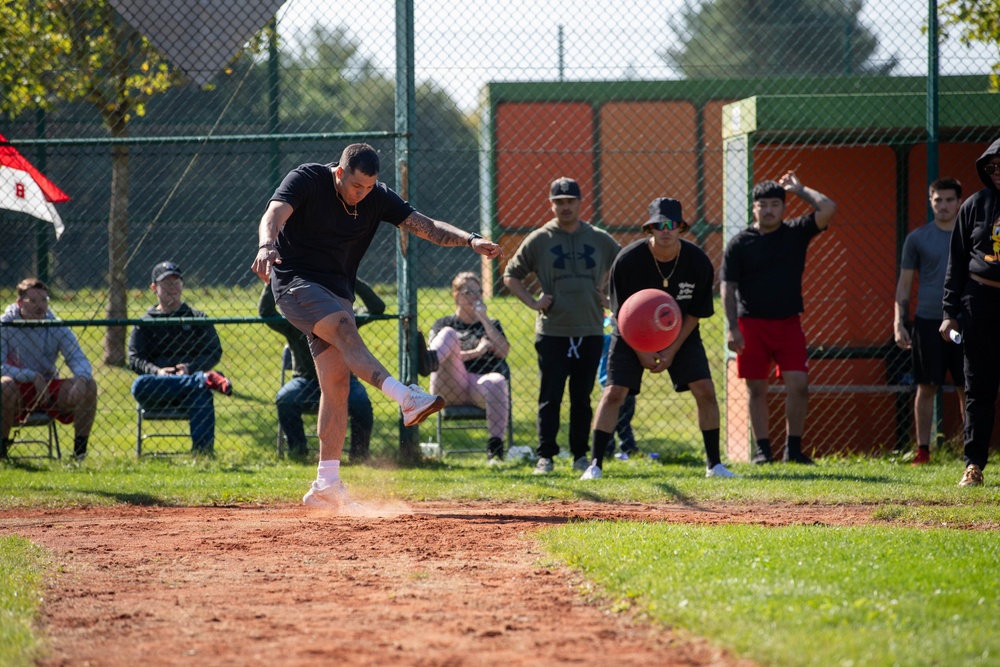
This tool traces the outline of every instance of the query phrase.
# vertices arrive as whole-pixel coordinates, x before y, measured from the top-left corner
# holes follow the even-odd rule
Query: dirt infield
[[[53,551],[59,572],[50,579],[42,621],[50,646],[40,665],[334,665],[351,667],[372,665],[457,666],[472,665],[663,665],[748,665],[701,639],[659,627],[629,613],[616,613],[573,572],[550,563],[531,536],[536,530],[578,519],[632,519],[696,523],[855,524],[870,522],[871,507],[611,505],[594,503],[496,504],[420,503],[382,508],[366,518],[335,517],[297,506],[242,506],[203,508],[123,507],[0,512],[0,532],[22,535]]]

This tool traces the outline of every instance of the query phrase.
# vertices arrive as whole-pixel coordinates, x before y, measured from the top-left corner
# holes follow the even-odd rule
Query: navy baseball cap
[[[157,264],[152,271],[152,282],[155,283],[168,276],[172,276],[184,277],[178,265],[171,261],[165,261]]]
[[[550,187],[550,191],[549,200],[565,198],[570,198],[581,199],[581,191],[579,185],[575,180],[565,177],[561,177],[553,181]]]

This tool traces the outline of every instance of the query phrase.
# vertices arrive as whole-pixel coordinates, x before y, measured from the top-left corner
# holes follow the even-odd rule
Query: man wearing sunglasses
[[[656,374],[667,370],[676,392],[691,391],[696,401],[698,421],[707,454],[707,477],[735,477],[720,460],[720,413],[707,356],[700,336],[699,319],[713,315],[714,267],[705,253],[695,244],[680,238],[680,234],[688,230],[679,200],[658,197],[649,206],[649,218],[642,226],[647,237],[623,247],[612,265],[609,284],[611,311],[617,316],[622,304],[635,293],[645,289],[662,289],[676,299],[682,315],[681,331],[676,340],[659,352],[642,352],[634,350],[621,338],[616,325],[609,349],[608,378],[597,409],[593,427],[592,460],[581,480],[601,479],[603,458],[615,427],[621,407],[628,396],[639,394],[644,369]]]
[[[752,461],[761,465],[772,461],[769,433],[767,394],[771,361],[775,363],[787,390],[785,462],[812,464],[812,460],[802,452],[802,439],[808,402],[808,370],[806,342],[800,319],[803,310],[802,281],[807,251],[812,238],[827,228],[836,210],[834,202],[825,195],[803,185],[794,172],[789,171],[776,181],[759,182],[753,189],[753,224],[731,239],[725,250],[722,269],[722,298],[727,320],[727,345],[737,356],[737,376],[746,380],[749,396],[749,416],[756,446]],[[786,192],[791,192],[815,209],[805,216],[784,220]]]
[[[985,187],[966,200],[959,210],[956,226],[952,233],[943,300],[944,319],[940,329],[941,336],[952,341],[961,328],[964,351],[965,390],[964,459],[966,467],[959,486],[979,486],[983,484],[983,470],[986,466],[995,415],[995,403],[1000,383],[1000,347],[995,339],[1000,327],[1000,139],[996,139],[976,162],[977,172]]]
[[[590,398],[603,350],[603,323],[608,272],[620,246],[612,236],[581,219],[581,189],[575,180],[563,177],[551,182],[549,197],[554,218],[527,236],[505,268],[504,283],[511,293],[536,312],[535,343],[540,373],[537,464],[534,474],[548,474],[554,470],[553,458],[561,451],[556,440],[560,425],[560,411],[567,380],[570,388],[569,444],[575,471],[583,472],[588,466],[589,429],[593,414]],[[536,299],[524,282],[534,272],[542,292]]]
[[[93,377],[91,364],[85,355],[76,336],[68,326],[52,327],[0,327],[0,358],[2,365],[2,439],[0,443],[0,459],[7,456],[10,432],[15,423],[23,423],[32,412],[44,412],[61,422],[74,424],[74,455],[77,460],[85,459],[91,428],[96,415],[97,387]],[[35,278],[27,278],[17,285],[17,302],[7,307],[0,320],[4,323],[20,320],[55,320],[55,316],[49,308],[49,292],[46,284]],[[60,353],[73,378],[58,378],[56,361]]]

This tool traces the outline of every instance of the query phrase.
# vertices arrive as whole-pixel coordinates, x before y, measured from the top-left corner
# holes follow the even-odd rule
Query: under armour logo
[[[575,259],[583,260],[585,269],[592,269],[596,267],[596,262],[593,258],[596,252],[596,247],[585,244],[582,250],[574,255],[564,250],[561,245],[554,246],[550,250],[556,257],[553,267],[561,270],[566,268],[566,260]]]

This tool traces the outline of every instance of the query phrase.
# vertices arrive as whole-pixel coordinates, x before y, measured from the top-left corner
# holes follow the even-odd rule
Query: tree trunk
[[[108,231],[108,298],[106,315],[108,319],[122,319],[127,317],[127,270],[128,236],[129,172],[129,145],[115,143],[112,147],[112,181]],[[126,330],[125,326],[109,326],[106,331],[104,343],[104,363],[113,366],[125,366]],[[111,133],[113,138],[128,138],[128,126],[124,121],[111,126]]]

